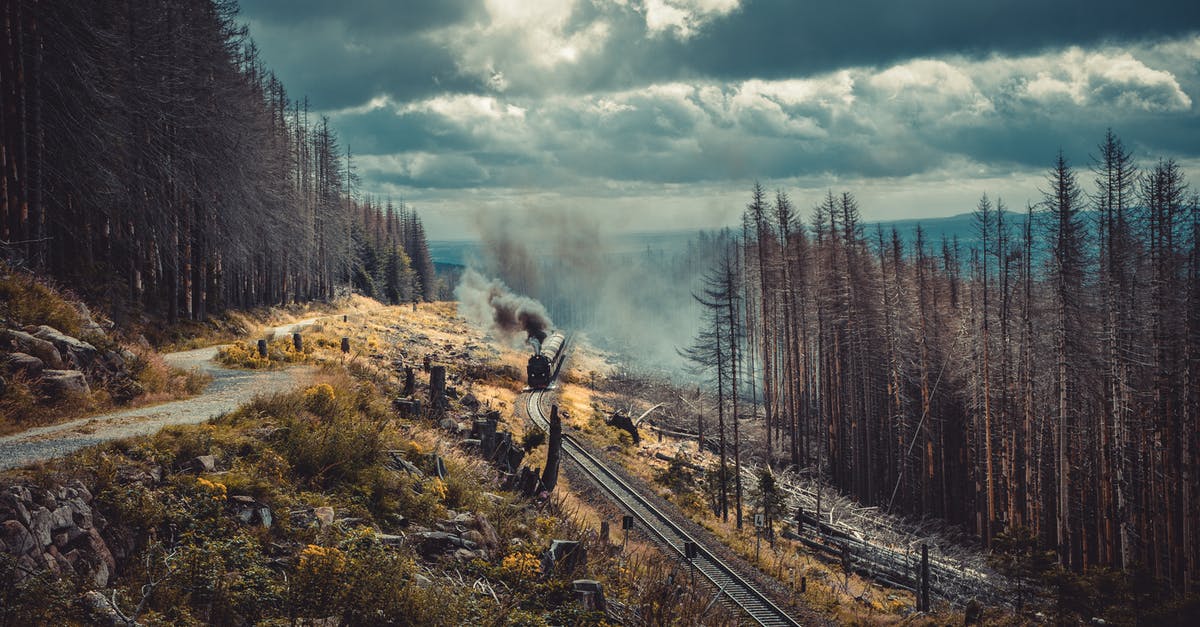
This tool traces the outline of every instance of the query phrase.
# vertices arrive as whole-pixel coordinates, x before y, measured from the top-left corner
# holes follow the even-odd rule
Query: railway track
[[[685,555],[685,542],[695,543],[697,556],[690,560],[694,568],[720,590],[722,597],[741,609],[758,624],[765,626],[791,626],[799,624],[788,614],[776,605],[751,583],[742,577],[677,524],[602,462],[564,433],[562,443],[564,455],[575,462],[586,475],[607,492],[631,514],[654,539],[681,557]],[[545,389],[529,392],[527,399],[527,412],[533,422],[548,432],[549,426],[540,405]]]

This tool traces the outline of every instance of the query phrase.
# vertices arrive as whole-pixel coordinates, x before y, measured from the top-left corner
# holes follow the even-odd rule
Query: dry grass
[[[840,624],[873,625],[924,625],[962,623],[962,614],[942,606],[929,615],[918,615],[911,612],[916,602],[913,593],[885,588],[856,575],[846,576],[838,564],[827,563],[811,554],[799,543],[777,538],[773,548],[766,538],[762,541],[756,558],[754,527],[747,523],[739,530],[733,517],[732,489],[730,521],[723,521],[706,506],[694,507],[696,494],[676,494],[656,481],[670,464],[655,454],[662,454],[670,458],[681,453],[689,463],[708,468],[717,467],[717,456],[707,451],[699,451],[694,441],[665,437],[661,440],[644,428],[640,446],[623,445],[619,451],[607,453],[608,458],[622,464],[626,471],[654,487],[659,496],[676,503],[689,516],[766,575],[777,579],[791,591],[794,599],[818,610]],[[616,408],[606,405],[599,395],[592,393],[585,383],[581,385],[564,384],[561,388],[560,403],[572,413],[568,424],[577,430],[573,435],[580,436],[600,447],[611,446],[615,429],[603,425],[602,418]],[[744,510],[748,516],[754,512],[750,499],[751,486],[745,485]],[[607,400],[627,404],[637,400],[606,394]],[[806,592],[801,594],[799,590],[802,577],[806,584]]]

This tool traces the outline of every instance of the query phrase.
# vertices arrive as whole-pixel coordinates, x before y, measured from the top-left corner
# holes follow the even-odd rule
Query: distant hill
[[[915,240],[917,227],[923,228],[928,246],[939,247],[943,238],[951,240],[957,237],[961,247],[967,248],[979,239],[973,214],[965,213],[948,217],[920,218],[869,222],[864,223],[864,233],[871,242],[875,241],[877,227],[882,227],[886,238],[890,238],[890,230],[895,227],[908,246]],[[626,233],[613,235],[608,239],[609,255],[634,255],[650,250],[657,253],[673,254],[685,251],[701,229],[678,229],[659,231]],[[478,240],[468,239],[451,240],[430,240],[429,249],[434,262],[441,265],[466,266],[474,260],[483,260],[485,255],[484,244]],[[1025,214],[1008,211],[1005,216],[1007,222],[1015,227],[1023,222]],[[533,254],[551,255],[552,250],[545,248],[538,250],[539,241],[533,241],[530,245]]]

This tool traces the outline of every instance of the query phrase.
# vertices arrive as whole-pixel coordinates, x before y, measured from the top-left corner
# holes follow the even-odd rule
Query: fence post
[[[413,396],[415,389],[415,375],[414,370],[410,365],[405,368],[405,381],[401,396]]]
[[[257,349],[260,357],[264,358],[267,357],[267,341],[264,339],[259,339],[257,343]]]
[[[445,366],[432,366],[430,369],[430,404],[431,410],[437,412],[441,410],[445,403]]]
[[[341,340],[341,351],[344,353],[350,353],[350,342],[348,337],[342,337]]]
[[[293,333],[293,336],[292,336],[294,348],[296,352],[303,352],[303,342],[302,337],[300,333]]]

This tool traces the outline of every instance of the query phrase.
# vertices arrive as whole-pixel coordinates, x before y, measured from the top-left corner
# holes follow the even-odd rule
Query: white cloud
[[[545,80],[548,72],[559,72],[597,54],[608,40],[610,25],[605,19],[597,18],[580,27],[571,23],[577,0],[485,0],[486,18],[476,23],[454,25],[432,34],[430,38],[455,53],[459,70],[465,74],[477,77],[494,90],[502,92],[515,85],[530,89]]]
[[[1183,89],[1174,73],[1165,69],[1152,68],[1137,58],[1128,50],[1109,50],[1085,51],[1078,48],[1072,48],[1063,52],[1014,60],[1015,74],[1035,73],[1033,78],[1025,84],[1024,94],[1032,100],[1050,105],[1060,105],[1069,102],[1078,107],[1100,107],[1149,112],[1178,112],[1190,110],[1193,100]]]
[[[669,32],[683,40],[690,37],[709,20],[726,15],[739,8],[740,0],[645,0],[642,6],[647,30],[652,35]]]

